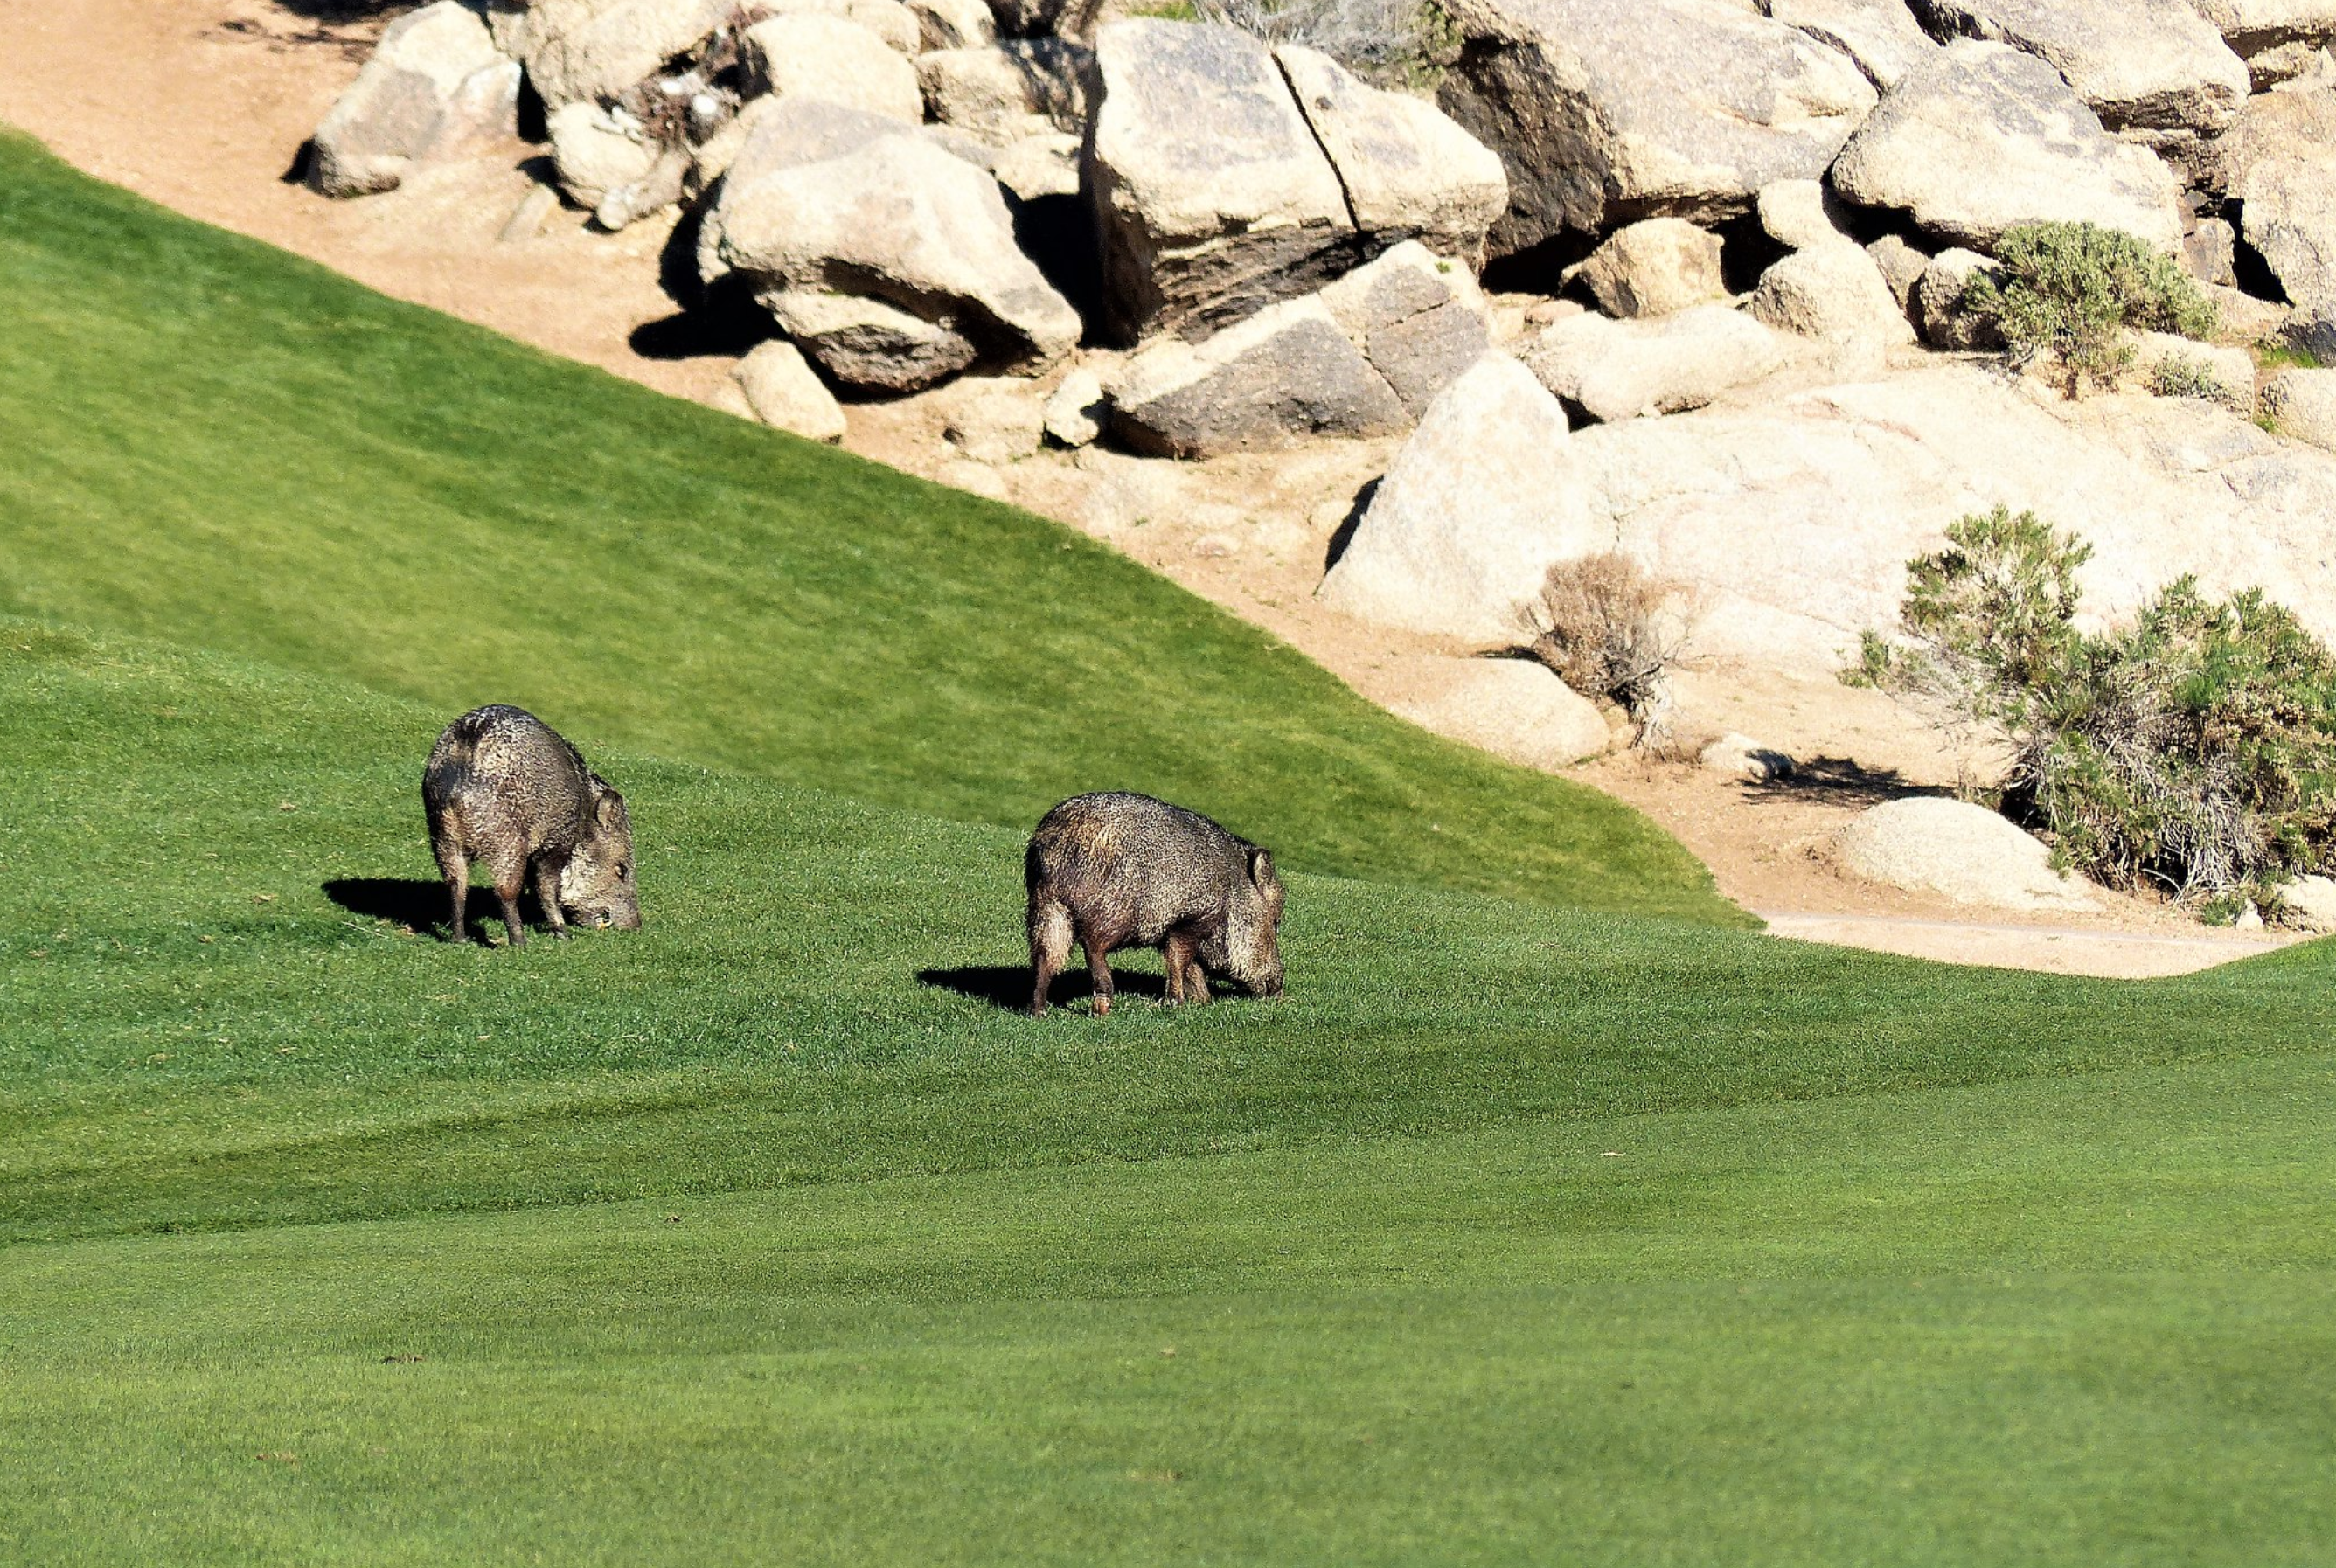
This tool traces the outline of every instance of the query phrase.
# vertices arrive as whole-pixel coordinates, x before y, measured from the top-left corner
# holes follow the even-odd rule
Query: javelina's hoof
[[[1112,1003],[1111,997],[1099,995],[1094,998],[1092,1009],[1094,1015],[1099,1017],[1108,1016],[1111,1011]]]

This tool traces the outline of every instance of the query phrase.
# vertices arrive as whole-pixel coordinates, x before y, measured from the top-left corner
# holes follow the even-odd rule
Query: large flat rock
[[[1277,300],[1307,293],[1355,264],[1357,230],[1338,175],[1266,45],[1231,27],[1131,19],[1105,25],[1098,34],[1087,183],[1102,237],[1108,326],[1125,342],[1162,331],[1200,337]]]
[[[1952,44],[1902,78],[1845,145],[1830,175],[1835,189],[1860,205],[1903,211],[1922,228],[1949,242],[1990,251],[2009,227],[2035,220],[2086,221],[2124,230],[2171,254],[2183,235],[2175,177],[2149,150],[2117,140],[2048,62],[2004,44],[1967,40]]]
[[[1514,411],[1532,405],[1514,393],[1477,417],[1483,433],[1431,413],[1399,457],[1323,592],[1326,600],[1393,625],[1474,638],[1513,620],[1552,562],[1617,545],[1699,591],[1697,650],[1820,677],[1839,669],[1864,631],[1893,624],[1910,557],[1940,547],[1947,523],[1999,504],[2033,510],[2096,547],[2083,575],[2088,614],[2123,615],[2184,572],[2214,594],[2260,586],[2322,636],[2336,636],[2336,456],[2268,435],[2236,415],[2203,402],[2112,395],[2073,404],[2035,396],[1981,368],[1954,364],[1811,392],[1763,409],[1728,408],[1601,425],[1558,438],[1543,419],[1537,440]],[[1530,487],[1539,504],[1510,504],[1505,498]]]
[[[1778,179],[1817,178],[1874,104],[1874,90],[1852,59],[1797,29],[1722,0],[1455,0],[1446,8],[1466,41],[1461,57],[1439,90],[1439,101],[1456,121],[1500,154],[1509,171],[1510,207],[1489,237],[1494,255],[1519,252],[1566,231],[1597,233],[1647,216],[1720,218],[1747,211],[1758,188]]]

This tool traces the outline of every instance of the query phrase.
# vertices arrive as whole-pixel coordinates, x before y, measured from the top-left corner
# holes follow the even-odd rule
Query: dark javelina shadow
[[[326,881],[321,889],[333,903],[356,915],[389,921],[416,934],[444,935],[449,914],[449,898],[443,881],[405,878],[338,878]],[[484,934],[500,938],[502,929],[500,905],[490,886],[473,886],[466,910],[470,935],[474,939]],[[525,890],[519,900],[522,923],[531,930],[547,928],[532,890]]]
[[[1008,966],[996,965],[920,970],[918,982],[1017,1011],[1026,1010],[1030,1001],[1032,973],[1027,964]],[[1114,991],[1119,997],[1165,998],[1164,976],[1114,970]],[[1050,1005],[1060,1006],[1092,997],[1092,982],[1083,966],[1058,975],[1049,992]]]

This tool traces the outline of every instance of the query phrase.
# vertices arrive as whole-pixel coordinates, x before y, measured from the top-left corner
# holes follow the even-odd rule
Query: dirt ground
[[[427,169],[388,195],[337,203],[318,198],[290,178],[303,142],[362,62],[380,20],[355,16],[364,0],[0,0],[0,120],[32,132],[73,164],[183,213],[297,252],[392,295],[443,311],[669,394],[740,411],[730,372],[742,343],[708,341],[659,284],[671,218],[604,236],[563,208],[524,239],[499,239],[512,211],[549,169],[544,150],[517,140],[459,164]],[[1852,815],[1882,799],[1952,784],[1959,763],[1882,696],[1737,666],[1692,668],[1679,681],[1683,727],[1689,733],[1738,730],[1803,760],[1793,779],[1757,785],[1631,752],[1572,769],[1572,776],[1640,807],[1711,866],[1722,890],[1784,934],[1953,961],[2135,977],[2194,970],[2276,945],[2278,935],[2207,930],[2178,912],[2138,899],[2107,899],[2097,916],[1985,915],[1835,874],[1822,847]],[[1327,443],[1299,453],[1241,455],[1193,465],[1140,460],[1097,449],[1046,452],[998,468],[968,461],[943,440],[947,392],[902,403],[853,405],[847,447],[878,460],[1020,504],[1088,532],[1302,649],[1375,702],[1395,706],[1416,692],[1436,660],[1468,651],[1362,624],[1322,609],[1312,597],[1335,537],[1393,451],[1392,442]]]

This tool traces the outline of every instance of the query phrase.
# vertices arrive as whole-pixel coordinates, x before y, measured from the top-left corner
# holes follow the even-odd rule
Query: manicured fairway
[[[2178,981],[2124,984],[1943,967],[1774,941],[1744,929],[1675,845],[1613,802],[1440,745],[1368,710],[1301,660],[1061,531],[551,363],[106,191],[5,141],[0,151],[0,1563],[2320,1564],[2336,1558],[2336,963],[2322,944]],[[1169,1011],[1139,957],[1114,1016],[1021,1017],[1021,834],[1048,792],[1106,781],[1199,798],[1284,849],[1288,997]],[[495,695],[541,704],[631,797],[647,927],[511,952],[446,945],[417,801],[420,757],[456,706]],[[1109,679],[1026,682],[1036,646]],[[579,598],[609,630],[554,635]]]

